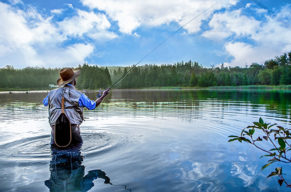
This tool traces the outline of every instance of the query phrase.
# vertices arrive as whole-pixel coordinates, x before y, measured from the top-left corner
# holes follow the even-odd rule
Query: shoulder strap
[[[62,96],[61,110],[61,113],[65,114],[64,107],[64,96]]]
[[[64,97],[65,91],[64,87],[62,87],[62,94],[61,107],[61,113],[64,114],[65,114],[65,109],[64,105],[65,101]]]

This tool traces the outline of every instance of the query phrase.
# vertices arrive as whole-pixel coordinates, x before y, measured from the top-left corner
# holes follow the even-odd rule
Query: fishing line
[[[119,79],[108,88],[109,90],[113,88],[116,85],[122,81],[130,72],[146,58],[159,48],[164,44],[177,33],[184,28],[184,27],[192,22],[200,16],[206,13],[212,8],[213,8],[216,3],[213,3],[211,6],[204,11],[190,19],[189,21],[182,25],[175,31],[169,36],[154,47],[148,52],[135,64],[131,67],[129,69],[125,74],[124,73],[120,79]],[[256,0],[253,0],[257,5],[271,13],[272,11],[266,6]]]
[[[108,88],[109,90],[111,89],[125,78],[133,69],[134,68],[141,63],[141,62],[155,51],[164,44],[178,32],[184,28],[184,27],[192,22],[200,16],[209,11],[216,3],[213,3],[211,6],[204,11],[197,15],[196,15],[187,22],[179,27],[176,31],[175,31],[169,36],[164,40],[162,41],[154,47],[148,52],[135,64],[119,79]]]

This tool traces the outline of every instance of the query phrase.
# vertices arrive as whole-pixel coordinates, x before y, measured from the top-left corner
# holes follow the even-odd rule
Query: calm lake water
[[[229,135],[239,134],[241,129],[262,117],[265,121],[275,123],[285,127],[291,128],[291,93],[254,92],[190,91],[137,91],[115,90],[99,108],[93,111],[85,111],[85,122],[80,126],[84,143],[79,153],[75,151],[70,152],[50,151],[50,129],[47,108],[40,104],[46,93],[24,94],[0,94],[0,192],[88,191],[130,191],[134,192],[207,191],[288,191],[285,186],[281,187],[277,184],[277,178],[266,178],[276,165],[267,168],[261,172],[261,167],[267,159],[259,159],[262,153],[248,144],[232,143],[227,142]],[[283,169],[290,181],[291,166],[283,165]],[[95,98],[95,94],[88,94],[91,99]]]

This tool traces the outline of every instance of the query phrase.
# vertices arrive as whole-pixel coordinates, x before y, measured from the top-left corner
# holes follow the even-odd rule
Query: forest
[[[206,68],[196,62],[191,61],[185,62],[179,62],[175,64],[155,65],[144,65],[136,67],[102,67],[94,65],[82,64],[77,68],[81,70],[81,74],[77,81],[77,89],[96,89],[109,87],[120,78],[126,75],[129,69],[128,75],[115,87],[120,88],[132,88],[163,87],[171,86],[180,87],[198,87],[221,86],[257,85],[291,85],[291,52],[289,52],[270,60],[265,61],[264,64],[260,64],[254,63],[248,67],[227,67],[222,64],[218,67]],[[0,69],[0,90],[13,90],[36,89],[50,89],[49,85],[56,84],[56,81],[59,76],[59,69],[33,68],[15,69],[9,65]]]
[[[56,85],[59,74],[60,69],[31,68],[15,69],[9,65],[4,68],[0,69],[0,90],[25,90],[27,89],[32,90],[49,89],[55,87],[50,87],[50,85]],[[103,68],[96,66],[90,66],[86,64],[78,67],[78,69],[81,70],[81,75],[77,79],[77,89],[96,89],[103,88],[107,87],[111,85],[111,78],[109,72],[107,68]]]
[[[189,61],[187,62],[180,62],[173,65],[146,65],[138,67],[134,67],[125,79],[119,84],[120,88],[131,88],[150,87],[173,86],[201,87],[218,86],[228,86],[251,85],[286,85],[291,84],[291,52],[289,52],[270,60],[265,61],[263,65],[254,63],[248,67],[225,67],[223,64],[219,67],[206,68],[200,65],[196,62]],[[112,78],[113,82],[120,77],[127,73],[130,68],[128,67],[123,69],[119,68],[114,70],[112,74]]]

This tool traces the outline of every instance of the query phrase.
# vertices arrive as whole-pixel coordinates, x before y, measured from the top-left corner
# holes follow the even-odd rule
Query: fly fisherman
[[[57,83],[59,87],[58,89],[55,89],[49,92],[47,96],[43,101],[44,106],[48,106],[49,114],[49,122],[52,129],[51,132],[51,142],[52,146],[63,147],[71,146],[69,144],[81,144],[82,140],[79,127],[83,120],[83,108],[85,107],[89,110],[93,110],[101,103],[108,93],[109,89],[105,90],[100,98],[94,101],[90,100],[86,95],[79,91],[75,90],[76,80],[75,80],[79,75],[81,71],[75,71],[71,68],[64,68],[60,70],[60,78]],[[61,145],[62,141],[66,143]]]

